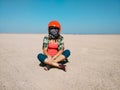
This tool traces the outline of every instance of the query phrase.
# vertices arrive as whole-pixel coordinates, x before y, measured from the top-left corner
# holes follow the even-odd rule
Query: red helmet
[[[60,31],[61,27],[61,26],[59,22],[54,20],[54,21],[49,22],[48,27],[48,28],[51,27],[57,27]]]

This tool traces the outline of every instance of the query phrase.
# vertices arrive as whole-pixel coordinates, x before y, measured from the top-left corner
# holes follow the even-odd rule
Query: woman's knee
[[[47,57],[47,56],[41,53],[40,54],[39,53],[37,57],[40,62],[44,63],[44,62]]]
[[[68,50],[65,50],[62,54],[66,57],[64,58],[68,58],[69,57],[71,53],[70,50],[66,49]]]

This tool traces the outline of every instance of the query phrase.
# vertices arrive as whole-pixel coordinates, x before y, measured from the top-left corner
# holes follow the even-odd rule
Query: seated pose
[[[47,70],[49,69],[48,66],[53,66],[63,70],[66,71],[66,65],[58,63],[65,60],[70,56],[70,51],[68,50],[64,50],[64,45],[63,38],[64,40],[63,36],[60,35],[60,33],[61,27],[59,22],[57,21],[51,21],[48,25],[48,36],[45,36],[43,40],[43,49],[42,47],[43,51],[43,55],[42,53],[38,54],[38,58],[41,63],[46,65],[47,66],[43,69]]]

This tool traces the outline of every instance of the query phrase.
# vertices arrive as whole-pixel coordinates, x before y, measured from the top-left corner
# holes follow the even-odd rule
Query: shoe
[[[61,64],[60,63],[59,68],[66,72],[66,65]]]
[[[51,66],[50,65],[46,65],[44,68],[45,72],[46,71],[50,70]]]
[[[43,67],[47,65],[43,63],[41,63],[40,62],[39,66]]]
[[[64,59],[66,60],[60,62],[58,63],[65,64],[69,62],[68,59]]]

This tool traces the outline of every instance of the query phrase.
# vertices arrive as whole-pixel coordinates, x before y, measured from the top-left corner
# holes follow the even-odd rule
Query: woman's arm
[[[62,54],[64,50],[64,45],[61,50],[57,51],[59,52],[51,59],[56,59],[58,56]]]
[[[47,49],[43,49],[43,52],[46,56],[50,56],[47,51]]]
[[[42,50],[44,51],[43,52],[48,58],[49,59],[53,58],[49,55],[49,54],[46,48]]]
[[[58,56],[62,54],[63,50],[62,50],[58,51],[58,53],[53,57],[54,61]]]
[[[48,37],[44,37],[43,41],[43,45],[42,50],[43,48],[43,52],[50,60],[51,58],[51,56],[49,55],[47,50],[48,46],[48,41],[49,43]]]
[[[58,50],[59,50],[57,54],[52,58],[55,59],[60,55],[63,53],[64,49],[64,43],[63,39],[64,39],[61,35],[58,41],[59,45]]]

